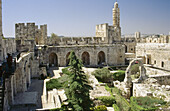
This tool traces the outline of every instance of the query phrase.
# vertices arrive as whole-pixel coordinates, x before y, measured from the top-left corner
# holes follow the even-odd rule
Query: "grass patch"
[[[58,89],[62,89],[63,87],[63,85],[57,80],[59,79],[52,79],[46,83],[46,87],[49,92],[49,90]]]
[[[61,89],[65,88],[65,85],[67,85],[67,81],[68,75],[63,75],[63,76],[57,79],[52,79],[46,83],[46,87],[48,91],[50,90],[57,89]]]
[[[157,98],[151,97],[131,97],[130,101],[131,103],[131,107],[132,111],[136,111],[147,110],[153,111],[157,109],[161,106],[166,104],[167,103],[163,100]]]
[[[119,107],[115,104],[113,104],[114,111],[120,111]]]
[[[112,94],[116,95],[115,96],[116,105],[119,107],[120,111],[130,111],[131,107],[128,101],[122,96],[121,97],[121,92],[118,88],[114,87],[112,88],[111,89]]]

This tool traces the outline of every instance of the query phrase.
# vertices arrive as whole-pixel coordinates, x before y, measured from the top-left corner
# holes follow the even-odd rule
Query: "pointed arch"
[[[53,53],[52,52],[49,56],[49,63],[50,67],[53,66],[57,67],[58,65],[58,59],[57,54]]]
[[[66,66],[68,66],[70,61],[69,57],[70,53],[69,51],[66,56]]]
[[[83,64],[86,65],[90,65],[90,54],[89,53],[85,51],[86,52],[83,52],[81,57],[82,61]]]
[[[105,53],[102,51],[101,50],[98,54],[98,65],[102,65],[101,64],[106,62],[105,59]]]

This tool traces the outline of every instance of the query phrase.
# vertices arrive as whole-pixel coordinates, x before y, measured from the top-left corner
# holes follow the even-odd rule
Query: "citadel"
[[[124,82],[114,81],[114,86],[118,87],[123,93],[127,98],[131,96],[139,97],[142,96],[147,96],[151,95],[157,97],[164,96],[165,101],[170,101],[170,43],[170,35],[159,35],[141,36],[140,32],[135,32],[134,36],[126,37],[121,37],[120,14],[120,10],[117,2],[115,2],[113,10],[113,24],[109,25],[108,23],[96,25],[96,37],[47,37],[47,24],[41,25],[40,27],[33,23],[15,23],[15,38],[6,38],[3,36],[2,19],[2,0],[0,0],[0,64],[1,62],[0,71],[4,75],[3,80],[4,85],[0,89],[1,92],[0,97],[0,108],[6,111],[10,109],[13,105],[17,105],[18,101],[16,98],[19,95],[26,94],[28,90],[32,83],[32,79],[38,77],[42,75],[47,75],[48,69],[55,67],[64,67],[68,66],[69,61],[68,57],[71,51],[73,51],[76,53],[77,57],[81,59],[84,66],[89,68],[94,67],[114,66],[118,68],[127,68]],[[138,81],[133,82],[130,77],[131,73],[131,67],[134,63],[138,62],[140,66],[140,76]],[[47,94],[42,96],[42,103],[45,104],[48,100],[44,99]],[[37,95],[34,91],[31,95]],[[153,87],[155,90],[151,90]],[[131,92],[133,89],[133,93]]]

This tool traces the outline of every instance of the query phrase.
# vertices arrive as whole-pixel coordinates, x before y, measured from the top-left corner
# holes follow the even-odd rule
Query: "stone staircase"
[[[3,107],[4,97],[4,90],[3,86],[0,86],[0,111],[3,111]]]

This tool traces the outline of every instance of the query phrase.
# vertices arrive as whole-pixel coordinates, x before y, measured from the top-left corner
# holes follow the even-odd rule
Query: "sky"
[[[81,36],[79,37],[86,36],[95,36],[95,26],[98,24],[108,23],[112,26],[112,9],[116,0],[2,0],[2,7],[3,15],[2,13],[3,21],[3,32],[5,37],[15,37],[15,23],[21,23],[34,22],[39,25],[47,24],[48,28],[48,35],[51,35],[52,32],[60,36],[72,36],[76,37]],[[120,19],[121,23],[122,35],[127,34],[132,34],[139,30],[143,34],[168,34],[170,31],[170,0],[118,0],[119,5],[120,9]]]

